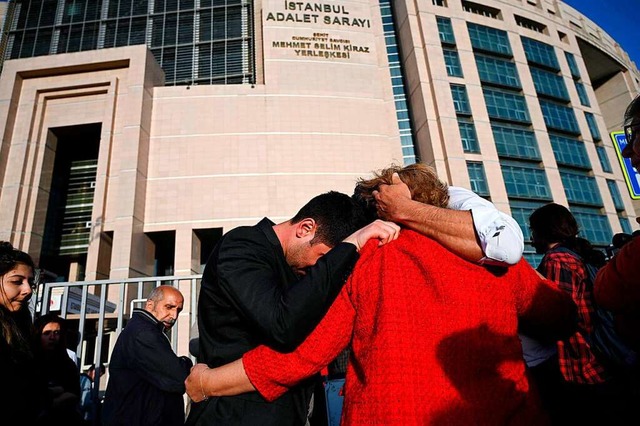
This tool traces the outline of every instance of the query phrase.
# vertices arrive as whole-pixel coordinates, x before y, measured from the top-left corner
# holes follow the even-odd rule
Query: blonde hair
[[[375,207],[375,200],[372,194],[382,184],[392,185],[392,174],[397,173],[402,181],[408,186],[413,200],[426,204],[444,208],[448,206],[449,199],[448,190],[448,185],[440,180],[432,167],[420,163],[417,163],[402,167],[395,164],[374,173],[374,177],[370,179],[359,179],[354,192],[354,197],[365,204],[368,208]]]

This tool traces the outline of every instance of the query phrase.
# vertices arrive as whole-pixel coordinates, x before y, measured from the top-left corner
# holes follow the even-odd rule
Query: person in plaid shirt
[[[558,287],[571,295],[578,309],[577,330],[573,335],[557,342],[557,362],[555,366],[560,374],[544,376],[555,383],[540,384],[543,399],[550,402],[551,416],[555,423],[565,423],[607,424],[612,421],[616,424],[627,424],[626,395],[617,378],[600,362],[592,350],[588,342],[594,326],[594,308],[592,302],[592,294],[593,284],[583,259],[588,258],[583,245],[579,243],[577,222],[571,212],[565,207],[555,203],[549,203],[534,211],[529,218],[532,242],[536,252],[545,255],[537,269],[543,276],[557,283]]]

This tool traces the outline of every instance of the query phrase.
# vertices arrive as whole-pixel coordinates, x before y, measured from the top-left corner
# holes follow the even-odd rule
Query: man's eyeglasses
[[[640,123],[636,123],[624,126],[624,131],[626,138],[628,144],[629,144],[633,143],[634,139],[640,135]]]

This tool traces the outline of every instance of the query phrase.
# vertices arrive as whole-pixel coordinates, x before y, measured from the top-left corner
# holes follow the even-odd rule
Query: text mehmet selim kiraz
[[[364,19],[352,17],[344,5],[334,5],[330,4],[284,1],[284,10],[290,12],[269,12],[266,17],[266,21],[281,22],[291,22],[327,25],[332,27],[371,28],[370,19]],[[354,45],[349,39],[331,37],[328,33],[314,32],[312,36],[293,36],[290,41],[272,41],[272,47],[277,48],[292,49],[297,56],[345,59],[349,59],[352,52],[365,53],[370,53],[369,47]]]

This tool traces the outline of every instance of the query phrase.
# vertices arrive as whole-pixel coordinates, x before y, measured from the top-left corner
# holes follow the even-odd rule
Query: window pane
[[[567,200],[571,203],[585,204],[590,205],[601,206],[603,205],[599,190],[594,177],[578,172],[565,170],[560,170],[561,181],[562,180]]]
[[[491,125],[497,151],[500,156],[537,160],[541,160],[541,158],[537,142],[534,132],[525,127],[505,124],[492,123]]]
[[[491,118],[495,118],[523,122],[530,122],[530,120],[524,96],[520,94],[486,87],[483,87],[483,91],[488,113]]]
[[[480,54],[475,54],[476,63],[480,78],[480,81],[502,85],[510,87],[520,88],[521,86],[516,67],[514,63],[510,61]]]
[[[483,165],[477,162],[467,162],[467,166],[470,180],[471,190],[481,196],[490,196],[489,192]]]
[[[525,37],[521,37],[522,42],[526,57],[529,62],[548,67],[556,71],[560,70],[559,64],[553,46]]]
[[[468,22],[467,25],[472,45],[474,49],[482,50],[496,53],[511,57],[512,55],[509,40],[506,32],[501,30]]]
[[[550,140],[556,160],[559,165],[565,165],[583,168],[587,169],[591,169],[591,164],[583,141],[572,138],[555,134],[549,134]]]
[[[480,149],[476,134],[475,127],[472,120],[461,117],[458,117],[458,124],[461,136],[462,145],[465,152],[474,153],[480,153]]]
[[[544,170],[533,165],[501,162],[501,168],[507,192],[509,197],[530,199],[551,200],[551,194],[546,176]]]

